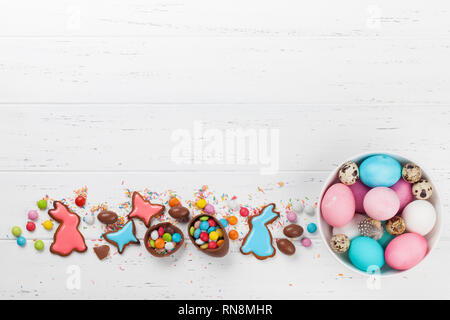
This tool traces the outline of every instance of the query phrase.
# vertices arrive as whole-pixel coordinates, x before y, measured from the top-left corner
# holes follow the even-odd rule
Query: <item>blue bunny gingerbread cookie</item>
[[[280,214],[279,212],[275,211],[275,204],[271,203],[261,209],[260,214],[251,217],[248,222],[250,230],[243,240],[243,244],[240,248],[241,253],[245,255],[252,254],[258,259],[263,260],[275,256],[276,250],[273,245],[273,238],[271,233],[267,227],[267,225],[272,223],[279,218]]]

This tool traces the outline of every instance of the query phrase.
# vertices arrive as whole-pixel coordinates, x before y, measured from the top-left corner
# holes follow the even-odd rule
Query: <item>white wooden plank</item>
[[[61,105],[7,105],[0,107],[0,149],[5,151],[0,156],[0,170],[55,171],[140,171],[245,171],[259,172],[268,167],[259,156],[254,164],[249,161],[248,155],[253,149],[245,148],[246,160],[241,164],[236,157],[229,161],[205,163],[207,161],[194,162],[194,156],[199,156],[195,144],[200,142],[206,159],[211,158],[205,149],[210,143],[205,140],[208,130],[219,129],[225,138],[228,130],[279,130],[278,150],[273,146],[268,150],[273,154],[272,163],[279,161],[279,171],[329,171],[351,156],[359,153],[385,150],[400,154],[419,162],[433,171],[447,170],[450,159],[448,128],[450,121],[450,107],[438,107],[406,106],[402,107],[333,106],[225,105]],[[187,130],[192,140],[191,158],[180,164],[172,153],[182,140],[172,140],[172,135],[179,129]],[[194,133],[200,125],[202,134]],[[224,145],[225,156],[230,150]]]
[[[450,30],[448,15],[448,2],[444,0],[433,1],[433,7],[421,1],[353,0],[347,1],[343,4],[332,0],[305,1],[283,0],[275,2],[268,0],[249,0],[244,2],[236,0],[225,1],[215,0],[167,1],[149,0],[112,1],[98,0],[44,0],[37,2],[22,0],[13,1],[1,0],[0,5],[0,36],[176,36],[241,36],[262,37],[271,36],[308,37],[376,37],[380,36],[395,37],[448,37]]]
[[[0,266],[0,271],[10,276],[1,278],[0,297],[32,299],[54,298],[75,299],[89,298],[190,299],[220,298],[247,299],[273,298],[273,292],[277,292],[277,299],[352,298],[391,299],[400,295],[404,298],[449,298],[448,274],[442,266],[448,263],[449,238],[445,235],[450,231],[448,224],[444,228],[443,236],[436,249],[424,263],[405,277],[382,279],[380,290],[368,290],[365,278],[348,271],[331,256],[317,234],[308,236],[313,239],[312,248],[304,249],[296,240],[297,254],[292,258],[278,253],[273,260],[262,262],[238,252],[239,242],[233,242],[230,253],[223,259],[214,259],[202,254],[189,244],[170,258],[161,260],[149,255],[142,246],[130,246],[122,255],[114,254],[104,262],[98,261],[91,249],[96,242],[87,240],[90,251],[83,254],[73,254],[66,259],[52,255],[47,251],[51,241],[45,240],[46,250],[38,253],[32,246],[32,240],[39,234],[31,235],[25,232],[29,242],[25,248],[18,247],[13,239],[0,240],[0,250],[5,258]],[[88,185],[88,200],[91,205],[105,200],[113,206],[124,199],[124,187],[148,188],[161,192],[167,187],[177,191],[183,201],[192,196],[197,186],[208,183],[215,194],[227,193],[236,195],[246,204],[260,205],[268,200],[281,205],[293,197],[303,198],[307,195],[312,201],[325,176],[314,174],[285,174],[269,179],[260,175],[224,174],[220,175],[202,174],[152,174],[134,173],[95,174],[1,173],[0,192],[9,196],[1,199],[5,209],[0,214],[2,221],[0,235],[10,231],[5,227],[13,223],[24,222],[26,212],[44,192],[54,197],[70,197],[74,189],[84,184]],[[68,268],[73,265],[79,266],[81,273],[81,289],[69,290],[66,285],[69,275]],[[449,173],[441,177],[443,202],[447,204],[449,199]],[[299,223],[305,224],[318,218],[300,214]],[[424,293],[416,289],[426,285],[431,286],[435,289]],[[281,189],[276,183],[281,180],[286,182]],[[274,228],[274,237],[280,236],[279,229]],[[246,228],[241,221],[238,225],[238,230]],[[259,184],[265,193],[256,190]],[[144,226],[138,224],[141,234]],[[82,228],[83,233],[89,235],[86,229]]]
[[[362,104],[448,104],[450,100],[447,59],[450,54],[450,39],[366,38],[325,39],[276,37],[256,38],[245,37],[231,38],[176,37],[140,38],[83,38],[71,39],[63,37],[47,39],[24,39],[6,38],[0,40],[1,103],[93,102],[98,103],[259,103]]]

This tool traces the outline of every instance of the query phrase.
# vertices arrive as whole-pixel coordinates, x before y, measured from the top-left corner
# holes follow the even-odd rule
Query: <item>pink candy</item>
[[[28,213],[28,217],[29,219],[34,221],[38,219],[39,215],[37,211],[35,210],[30,210]]]
[[[215,209],[213,205],[209,204],[207,204],[204,208],[204,212],[208,214],[213,214],[215,213]]]
[[[297,220],[297,215],[293,212],[288,212],[287,214],[287,218],[289,222],[296,222]]]
[[[310,247],[312,243],[310,239],[305,237],[305,238],[302,239],[301,242],[304,247]]]

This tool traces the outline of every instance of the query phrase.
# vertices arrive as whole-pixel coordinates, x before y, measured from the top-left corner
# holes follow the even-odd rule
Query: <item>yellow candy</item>
[[[218,233],[214,231],[212,231],[211,233],[210,231],[209,237],[211,240],[216,241],[219,237]]]
[[[222,229],[216,229],[216,233],[217,233],[219,238],[223,237],[223,233]]]
[[[207,204],[206,200],[204,199],[199,199],[196,204],[198,208],[202,209],[205,208],[205,207]]]
[[[43,223],[43,227],[48,230],[51,230],[53,227],[53,223],[51,222],[53,221],[47,220]]]
[[[203,250],[208,248],[208,243],[201,245],[200,248],[203,249]]]

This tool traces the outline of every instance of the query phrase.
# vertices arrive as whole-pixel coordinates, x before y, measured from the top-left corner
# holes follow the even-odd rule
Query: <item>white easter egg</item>
[[[402,218],[404,219],[406,226],[406,230],[409,232],[413,232],[424,236],[430,232],[433,228],[436,222],[436,213],[435,209],[431,203],[425,200],[415,200],[406,206],[402,213]]]
[[[309,216],[313,216],[315,214],[315,210],[313,206],[309,205],[306,205],[304,210],[306,214],[311,215]]]
[[[84,222],[88,224],[89,225],[90,225],[94,224],[95,220],[94,216],[90,214],[88,216],[87,214],[84,218]]]
[[[304,205],[303,202],[296,200],[298,201],[293,201],[292,204],[292,210],[297,213],[302,213],[304,209]]]
[[[334,235],[339,234],[345,234],[350,240],[357,237],[361,235],[358,228],[358,224],[363,220],[367,217],[366,216],[362,214],[356,213],[350,222],[345,225],[342,227],[334,227],[332,231],[333,236]]]

